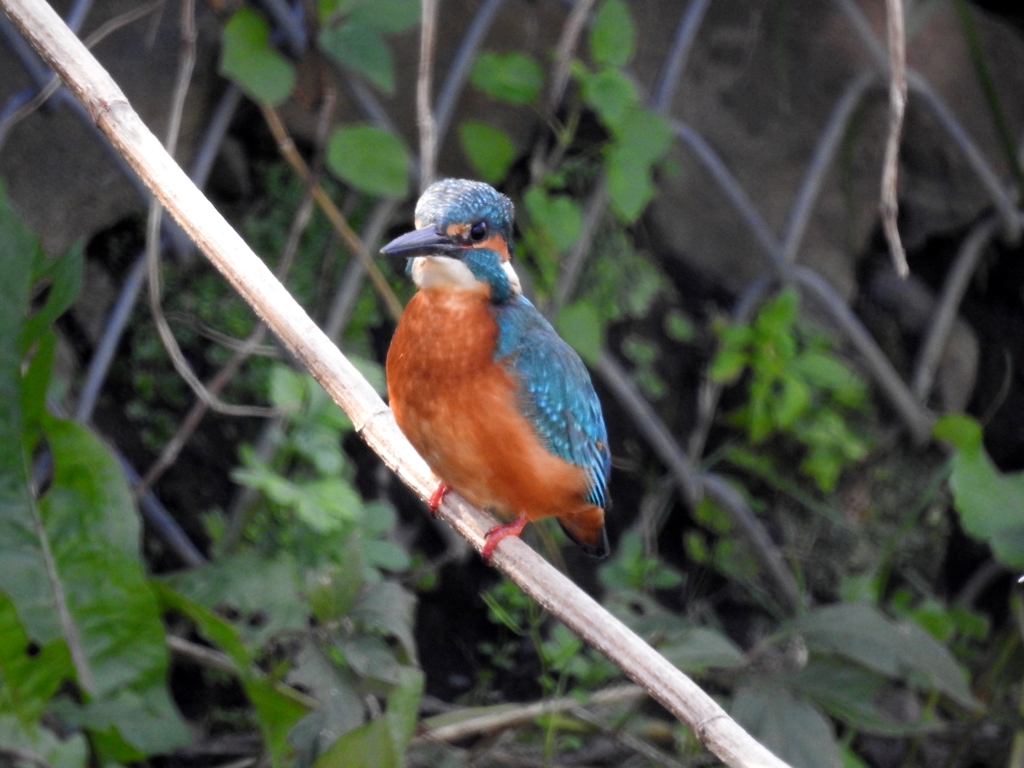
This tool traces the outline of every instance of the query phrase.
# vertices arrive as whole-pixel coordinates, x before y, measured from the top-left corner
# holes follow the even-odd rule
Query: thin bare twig
[[[912,91],[923,98],[958,147],[992,200],[1002,219],[1005,237],[1014,243],[1020,236],[1024,222],[1013,201],[992,166],[946,103],[925,78],[914,70],[908,69],[906,73],[907,84]],[[874,33],[871,26],[860,7],[854,0],[834,0],[874,60],[880,72],[888,74],[888,59],[886,50]]]
[[[584,208],[583,218],[579,234],[570,251],[562,261],[559,271],[554,300],[554,310],[558,310],[570,301],[583,274],[585,265],[609,200],[606,176],[602,173]]]
[[[421,32],[419,66],[416,91],[417,120],[420,140],[420,191],[425,190],[436,178],[437,149],[438,151],[432,100],[434,54],[436,37],[437,5],[436,0],[421,0]]]
[[[569,80],[571,62],[579,43],[579,39],[581,35],[595,3],[595,0],[578,0],[572,4],[572,8],[564,26],[557,46],[554,65],[552,69],[550,89],[548,95],[546,105],[548,113],[555,113],[562,99]]]
[[[653,95],[652,104],[655,110],[662,114],[668,114],[671,109],[673,95],[696,37],[697,32],[711,0],[691,0],[682,16]]]
[[[876,75],[869,71],[860,74],[849,84],[833,109],[826,127],[822,134],[796,197],[788,218],[781,248],[783,257],[787,263],[795,262],[822,186],[855,111],[869,88],[876,80]]]
[[[890,80],[889,95],[890,113],[888,135],[885,150],[881,183],[880,208],[883,226],[889,246],[895,270],[900,277],[907,277],[909,270],[897,225],[898,205],[898,192],[897,183],[899,150],[907,98],[905,20],[902,0],[886,0]]]
[[[196,401],[172,438],[166,443],[159,456],[132,491],[137,498],[144,494],[175,461],[189,439],[204,417],[209,405],[201,398]],[[235,376],[244,364],[262,344],[267,332],[267,325],[260,321],[228,361],[214,376],[205,387],[212,396],[217,396]],[[302,236],[311,220],[314,207],[312,196],[307,192],[295,212],[276,272],[276,277],[283,281],[291,267]],[[276,415],[276,411],[271,411],[271,415]]]
[[[175,369],[197,396],[209,408],[221,414],[235,416],[266,416],[273,410],[260,407],[225,404],[201,382],[186,359],[163,313],[161,302],[162,296],[159,234],[161,226],[162,208],[158,200],[154,198],[150,204],[147,226],[147,256],[150,308],[157,331]],[[181,15],[181,51],[177,80],[173,94],[165,145],[169,154],[173,155],[176,149],[185,102],[195,62],[196,33],[194,13],[194,0],[183,0]]]
[[[319,206],[352,253],[361,260],[371,280],[393,319],[397,321],[402,312],[402,307],[380,269],[367,252],[362,242],[319,182],[313,179],[309,168],[297,150],[280,117],[274,108],[267,105],[261,105],[264,118],[276,141],[280,152],[303,180],[310,185],[311,193]]]
[[[686,768],[688,767],[667,753],[645,740],[624,729],[610,727],[599,718],[581,706],[576,706],[569,711],[572,716],[592,726],[653,764],[663,766],[667,768]]]
[[[996,217],[988,217],[976,226],[961,246],[953,266],[947,275],[943,290],[933,314],[914,372],[911,389],[915,396],[922,402],[926,400],[931,390],[947,342],[957,317],[959,308],[979,260],[998,229]]]
[[[4,144],[7,135],[17,124],[32,114],[45,104],[61,86],[61,82],[57,74],[52,74],[47,82],[41,87],[36,95],[16,109],[5,114],[0,122],[0,147]],[[154,0],[153,2],[131,9],[107,21],[83,40],[86,47],[91,49],[110,34],[148,15],[164,4],[167,0]]]
[[[347,324],[363,286],[366,273],[365,265],[359,258],[353,258],[348,264],[329,307],[323,329],[326,335],[337,344]],[[399,206],[399,201],[392,198],[380,200],[373,210],[361,236],[361,240],[364,249],[368,254],[376,249],[391,218]]]
[[[478,50],[505,0],[486,0],[477,11],[469,28],[462,38],[459,49],[449,69],[441,88],[433,114],[437,146],[443,146],[454,109],[470,72],[471,67],[476,58]]]
[[[242,672],[231,657],[221,652],[176,636],[168,634],[165,639],[168,650],[179,657],[184,658],[206,667],[236,675]],[[310,710],[318,708],[321,704],[318,700],[280,681],[276,680],[271,682],[272,687],[295,702]]]
[[[0,0],[4,9],[95,118],[98,125],[201,249],[350,417],[357,432],[396,474],[426,501],[438,482],[398,429],[390,412],[369,384],[319,329],[256,255],[188,179],[132,109],[122,91],[68,29],[45,0]],[[751,737],[709,695],[519,539],[511,536],[499,544],[492,561],[544,607],[623,670],[682,721],[724,762],[735,768],[782,768],[786,764]],[[480,549],[494,520],[452,493],[440,507],[438,515]]]
[[[573,710],[581,705],[580,700],[572,697],[565,697],[518,705],[500,705],[481,709],[475,707],[471,713],[460,717],[460,712],[449,712],[423,721],[424,730],[414,741],[439,741],[454,742],[470,736],[516,727],[528,723],[544,715],[556,714]],[[613,687],[598,691],[586,699],[586,706],[598,706],[634,702],[646,697],[646,692],[639,686],[627,684]]]

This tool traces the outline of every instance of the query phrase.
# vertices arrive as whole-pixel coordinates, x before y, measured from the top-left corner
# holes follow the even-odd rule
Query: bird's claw
[[[436,516],[437,511],[443,501],[444,497],[449,493],[450,488],[442,482],[437,487],[432,494],[428,502],[428,509],[431,514],[432,515]]]
[[[525,514],[520,514],[511,522],[493,527],[486,533],[484,545],[481,550],[481,556],[485,562],[490,563],[492,557],[497,546],[502,540],[508,536],[519,536],[528,521],[528,519]]]

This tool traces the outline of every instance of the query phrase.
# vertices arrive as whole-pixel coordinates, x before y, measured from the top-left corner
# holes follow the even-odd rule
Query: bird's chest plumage
[[[386,364],[390,403],[399,427],[438,476],[472,502],[506,512],[530,510],[530,517],[552,514],[556,508],[565,509],[580,505],[586,482],[582,470],[550,453],[520,408],[519,383],[510,371],[493,357],[500,332],[487,296],[474,291],[421,290],[409,302],[393,337]]]

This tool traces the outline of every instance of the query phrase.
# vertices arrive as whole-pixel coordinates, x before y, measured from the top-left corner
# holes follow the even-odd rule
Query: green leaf
[[[581,228],[582,216],[579,207],[573,199],[564,195],[550,195],[541,188],[534,186],[529,189],[524,196],[524,203],[532,226],[539,230],[546,245],[558,253],[568,250],[577,239]]]
[[[153,589],[165,610],[175,610],[181,612],[196,624],[200,632],[227,654],[234,662],[246,693],[256,709],[264,739],[276,765],[283,765],[291,752],[287,739],[288,732],[307,712],[306,708],[282,692],[258,670],[252,666],[253,653],[242,641],[233,626],[204,606],[181,595],[165,584],[153,581]]]
[[[629,111],[638,105],[637,91],[631,80],[617,69],[606,68],[593,73],[583,73],[581,77],[582,95],[587,104],[595,110],[607,128],[615,133]]]
[[[412,630],[416,600],[415,596],[395,582],[384,581],[371,586],[355,600],[349,613],[350,617],[367,628],[380,631],[393,636],[400,642],[410,661],[416,662],[416,645]]]
[[[804,695],[812,699],[831,714],[857,730],[881,736],[898,737],[943,729],[941,722],[933,719],[908,723],[897,720],[882,707],[878,706],[887,682],[884,677],[842,660],[812,659],[808,665],[797,674],[788,678],[787,682]]]
[[[423,688],[423,675],[418,669],[406,667],[401,670],[398,683],[389,695],[387,710],[385,715],[342,736],[314,763],[314,768],[399,768],[403,763],[403,756],[414,731],[417,717],[417,711]]]
[[[21,749],[40,756],[52,768],[84,768],[90,765],[89,754],[89,745],[84,734],[79,733],[71,735],[66,738],[59,738],[50,731],[33,723],[23,723],[13,716],[6,714],[0,714],[0,746],[10,749]],[[9,765],[16,766],[30,765],[25,761],[16,761],[12,759]]]
[[[585,299],[581,299],[563,308],[559,313],[556,323],[556,327],[560,335],[578,352],[585,362],[594,365],[599,358],[604,344],[604,327],[593,304]]]
[[[269,46],[269,27],[260,15],[248,8],[240,8],[233,15],[223,29],[220,73],[237,83],[246,94],[258,102],[274,105],[281,103],[290,95],[295,85],[296,77],[294,68],[286,58]]]
[[[77,298],[81,288],[83,271],[83,250],[80,244],[76,244],[60,257],[50,258],[40,253],[42,263],[37,265],[33,275],[33,282],[45,281],[51,285],[44,305],[26,321],[22,342],[23,351],[50,329],[51,324],[71,306]]]
[[[271,403],[275,408],[286,411],[296,411],[300,409],[303,403],[306,389],[302,375],[285,365],[275,364],[271,370],[269,386],[269,395]]]
[[[691,341],[696,337],[697,332],[694,324],[688,315],[681,310],[673,308],[665,316],[663,320],[663,327],[667,336],[671,339],[678,342],[683,343]]]
[[[52,485],[40,504],[40,513],[56,572],[51,575],[61,581],[77,640],[84,651],[85,665],[92,677],[92,698],[83,709],[94,717],[110,716],[109,725],[115,725],[126,741],[145,754],[168,751],[189,741],[189,735],[166,691],[167,661],[165,635],[158,608],[145,576],[140,557],[140,525],[125,478],[116,460],[87,428],[75,422],[44,418],[46,437],[55,461]]]
[[[608,148],[606,160],[607,182],[608,195],[613,209],[621,221],[626,224],[634,223],[654,195],[655,189],[649,175],[649,165],[625,145],[615,144]]]
[[[420,21],[420,0],[366,0],[359,3],[351,10],[349,18],[367,25],[380,32],[385,34],[402,32],[415,26]]]
[[[62,639],[56,639],[42,646],[34,645],[18,620],[14,604],[6,595],[0,592],[0,711],[13,711],[26,728],[39,719],[50,700],[65,680],[74,680],[75,673],[66,644]]]
[[[303,646],[297,657],[295,666],[288,672],[288,684],[301,686],[312,693],[322,705],[309,713],[292,728],[288,735],[288,741],[296,750],[296,765],[310,765],[342,735],[362,725],[364,720],[363,703],[351,679],[351,675],[343,671],[311,642]]]
[[[527,104],[534,101],[543,85],[544,77],[541,67],[531,56],[520,52],[500,53],[483,52],[478,57],[472,69],[470,77],[473,85],[495,99],[515,104]]]
[[[969,535],[989,543],[997,560],[1013,568],[1024,568],[1024,472],[1000,473],[983,447],[981,425],[968,417],[957,413],[941,417],[934,428],[934,436],[952,443],[958,448],[953,457],[950,484],[954,497],[954,502],[964,529]]]
[[[661,646],[658,650],[667,660],[684,671],[702,671],[708,668],[732,668],[741,667],[746,664],[746,658],[743,653],[731,640],[715,630],[704,627],[693,627]]]
[[[591,27],[589,40],[591,56],[596,63],[619,68],[629,62],[633,54],[635,42],[635,30],[627,6],[620,0],[605,0],[598,9]]]
[[[946,647],[913,622],[892,622],[868,604],[851,603],[829,606],[812,611],[789,623],[786,628],[801,635],[812,652],[841,655],[869,669],[891,678],[905,680],[911,684],[936,689],[971,710],[982,706],[970,691],[964,671]]]
[[[458,129],[463,151],[482,180],[493,183],[504,178],[515,156],[515,150],[512,142],[504,131],[478,121],[464,121]]]
[[[394,66],[391,53],[379,31],[365,21],[353,18],[342,24],[321,30],[319,37],[320,47],[325,53],[339,63],[364,75],[384,92],[390,95],[394,90]]]
[[[235,619],[232,623],[241,636],[258,648],[275,635],[288,630],[302,631],[308,624],[307,611],[301,597],[302,590],[295,563],[286,555],[270,558],[252,551],[244,551],[169,577],[166,583],[182,596],[204,606],[221,612],[228,611]]]
[[[796,698],[783,686],[766,680],[754,686],[743,686],[737,692],[732,702],[731,715],[761,743],[793,768],[843,768],[832,726],[819,710],[807,702]]]
[[[331,137],[328,148],[327,162],[332,172],[357,188],[369,194],[402,197],[407,193],[408,154],[402,141],[392,134],[370,125],[357,125],[336,128]]]

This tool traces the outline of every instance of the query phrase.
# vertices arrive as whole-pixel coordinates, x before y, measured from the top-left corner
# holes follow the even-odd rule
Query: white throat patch
[[[421,256],[413,259],[412,268],[412,277],[416,285],[420,288],[440,288],[444,287],[472,289],[478,287],[479,282],[467,265],[460,260],[443,256]]]
[[[444,256],[421,256],[413,258],[411,274],[416,285],[421,288],[479,289],[484,283],[477,278],[462,260]],[[522,295],[521,283],[510,262],[502,262],[502,268],[509,283],[512,296]]]

